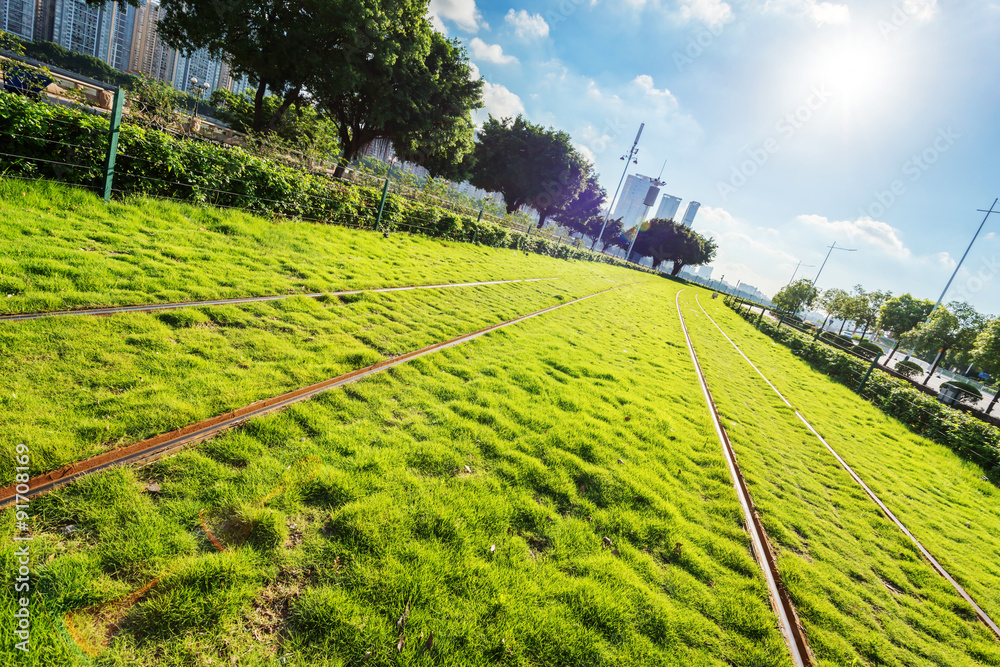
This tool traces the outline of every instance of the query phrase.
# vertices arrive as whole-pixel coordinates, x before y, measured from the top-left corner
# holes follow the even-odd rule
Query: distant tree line
[[[901,346],[934,360],[928,378],[942,364],[964,370],[971,368],[990,374],[994,379],[1000,374],[1000,317],[981,314],[969,303],[954,301],[934,309],[933,301],[915,298],[910,293],[895,297],[888,291],[867,291],[857,284],[850,293],[835,287],[820,293],[807,279],[800,279],[780,290],[771,301],[779,308],[794,313],[804,308],[816,307],[827,314],[822,330],[831,319],[842,321],[838,333],[842,334],[847,322],[853,322],[856,330],[860,326],[862,339],[869,331],[890,333],[896,342],[887,359],[887,365]],[[996,397],[989,409],[997,402]]]

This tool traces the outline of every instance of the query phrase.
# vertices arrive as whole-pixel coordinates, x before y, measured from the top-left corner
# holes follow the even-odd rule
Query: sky
[[[656,176],[663,166],[664,192],[702,204],[693,228],[717,239],[719,246],[713,277],[748,283],[771,295],[788,283],[801,260],[797,277],[815,278],[831,243],[857,252],[833,251],[816,287],[863,287],[937,300],[972,238],[1000,190],[1000,0],[563,0],[518,4],[488,0],[430,0],[432,20],[438,30],[461,41],[485,83],[483,117],[523,114],[532,122],[568,132],[579,150],[593,161],[610,198],[618,186],[627,153],[641,122],[645,124],[634,173]],[[966,300],[984,313],[1000,315],[1000,212],[990,217],[944,300]]]

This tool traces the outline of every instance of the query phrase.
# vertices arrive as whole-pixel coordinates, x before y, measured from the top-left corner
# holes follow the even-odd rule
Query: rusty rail
[[[789,648],[793,663],[797,667],[811,667],[816,661],[806,639],[804,631],[781,579],[772,547],[758,515],[726,431],[724,427],[696,353],[682,314],[679,299],[683,289],[678,291],[675,300],[679,319],[693,364],[728,465],[744,516],[754,555],[761,567],[769,590],[771,604],[778,618],[780,630]]]

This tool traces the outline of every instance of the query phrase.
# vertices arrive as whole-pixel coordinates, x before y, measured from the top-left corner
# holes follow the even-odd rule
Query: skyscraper
[[[682,223],[685,227],[692,227],[696,215],[700,207],[700,202],[690,201],[687,207]]]
[[[627,179],[623,190],[612,215],[613,219],[621,218],[623,226],[626,230],[640,223],[647,210],[644,202],[651,187],[654,187],[654,178],[642,175],[629,175]]]
[[[158,4],[146,1],[136,12],[134,34],[131,51],[129,70],[162,81],[172,81],[174,72],[175,51],[163,43],[156,29],[157,22],[162,18],[164,13]]]
[[[664,193],[655,217],[660,219],[669,220],[675,219],[675,216],[681,202],[680,198]]]
[[[36,9],[34,0],[0,0],[0,29],[26,39],[33,39]]]

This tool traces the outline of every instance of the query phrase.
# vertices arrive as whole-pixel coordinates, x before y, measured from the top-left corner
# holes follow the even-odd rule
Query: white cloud
[[[513,64],[518,62],[516,57],[504,54],[501,46],[497,44],[488,44],[476,36],[471,40],[469,44],[472,56],[477,59],[496,64]]]
[[[531,15],[525,10],[521,10],[516,12],[512,7],[505,17],[505,22],[514,28],[516,35],[523,40],[542,39],[549,35],[549,25],[540,14]]]
[[[730,22],[734,17],[730,5],[720,0],[680,0],[678,12],[678,17],[681,22],[685,23],[691,20],[699,21],[709,25],[715,25]]]
[[[520,97],[502,85],[484,82],[483,92],[484,108],[480,113],[483,115],[488,114],[496,118],[514,117],[526,111]]]
[[[893,258],[906,259],[910,257],[912,253],[905,245],[899,235],[899,230],[884,222],[877,221],[867,217],[852,221],[831,221],[825,217],[817,215],[800,215],[794,220],[799,224],[826,232],[841,238],[847,237],[849,243],[867,246],[871,249],[879,250]]]
[[[583,144],[579,143],[574,143],[574,147],[589,163],[593,165],[596,161],[596,157],[592,150],[587,146]]]
[[[814,22],[819,26],[830,25],[830,26],[845,25],[850,22],[850,10],[848,5],[817,0],[767,0],[763,7],[764,12],[783,13],[806,18]],[[924,0],[910,0],[914,2],[924,2]]]
[[[677,105],[677,100],[669,90],[665,89],[656,89],[653,78],[649,75],[643,74],[636,77],[633,81],[645,94],[655,97],[663,98],[669,101],[672,105]]]
[[[455,24],[461,30],[471,33],[476,33],[481,26],[486,27],[482,22],[482,18],[474,0],[430,0],[429,11],[433,25],[441,32],[445,32],[444,25],[441,19],[445,19]]]

